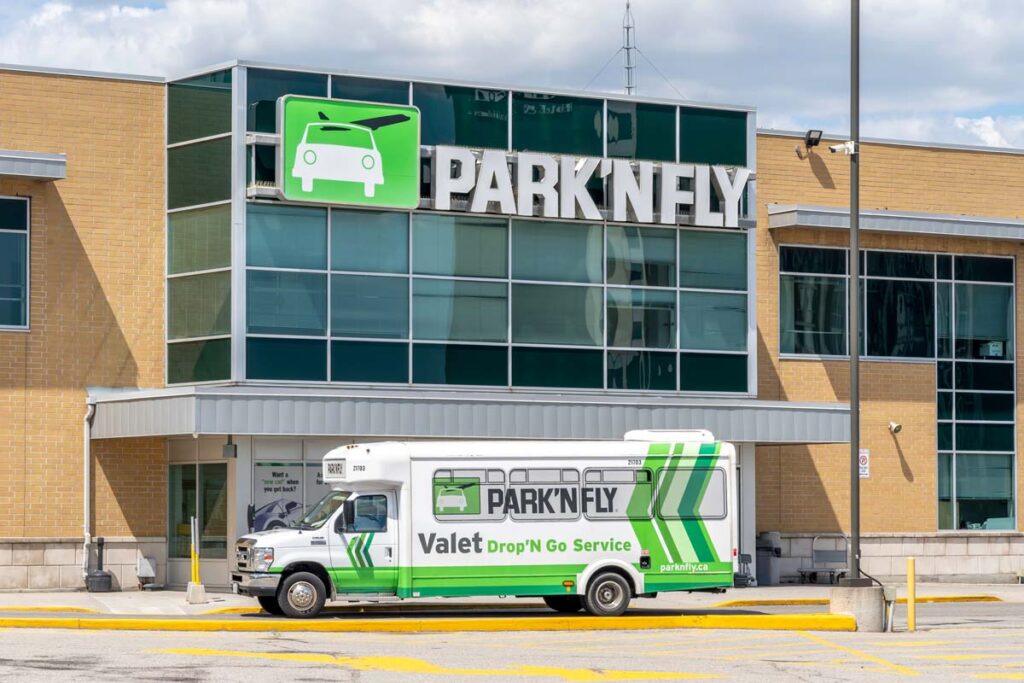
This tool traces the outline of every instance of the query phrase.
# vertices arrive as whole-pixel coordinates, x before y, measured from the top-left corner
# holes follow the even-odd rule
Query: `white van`
[[[334,488],[292,528],[254,533],[238,539],[232,585],[237,592],[256,597],[267,612],[294,617],[316,617],[327,600],[370,600],[499,595],[542,597],[549,607],[561,612],[586,611],[595,615],[620,615],[634,596],[652,596],[663,591],[721,590],[732,586],[736,551],[735,450],[731,444],[714,441],[709,432],[644,432],[627,433],[625,441],[454,441],[386,442],[345,446],[332,451],[323,458],[324,480]]]

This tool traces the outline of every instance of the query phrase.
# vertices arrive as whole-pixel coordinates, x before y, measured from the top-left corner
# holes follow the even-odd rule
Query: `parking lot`
[[[48,680],[275,681],[287,680],[432,681],[469,680],[602,681],[715,679],[772,681],[807,680],[884,681],[914,677],[920,680],[1024,680],[1024,616],[1019,604],[1005,603],[920,605],[918,632],[886,634],[700,630],[523,633],[366,634],[354,633],[196,633],[77,631],[10,629],[0,632],[0,680]],[[902,609],[896,627],[904,627]]]

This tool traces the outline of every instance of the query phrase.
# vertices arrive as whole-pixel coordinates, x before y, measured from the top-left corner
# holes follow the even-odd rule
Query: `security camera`
[[[895,435],[902,431],[902,424],[892,421],[890,421],[888,425],[890,432]]]
[[[852,141],[846,141],[846,142],[830,145],[828,150],[832,153],[839,153],[847,155],[851,155],[855,153],[856,149],[856,144]]]

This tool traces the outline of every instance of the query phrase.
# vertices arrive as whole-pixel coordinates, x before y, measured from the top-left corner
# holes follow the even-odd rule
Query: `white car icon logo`
[[[467,508],[468,504],[463,490],[457,488],[447,487],[441,489],[438,494],[437,501],[437,507],[438,511],[448,509],[455,508],[462,512]]]

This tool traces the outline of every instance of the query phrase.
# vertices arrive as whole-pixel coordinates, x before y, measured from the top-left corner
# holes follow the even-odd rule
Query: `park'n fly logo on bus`
[[[419,111],[416,107],[286,95],[278,100],[281,139],[278,172],[279,185],[282,197],[291,200],[410,209],[419,205],[419,155],[420,121]]]

